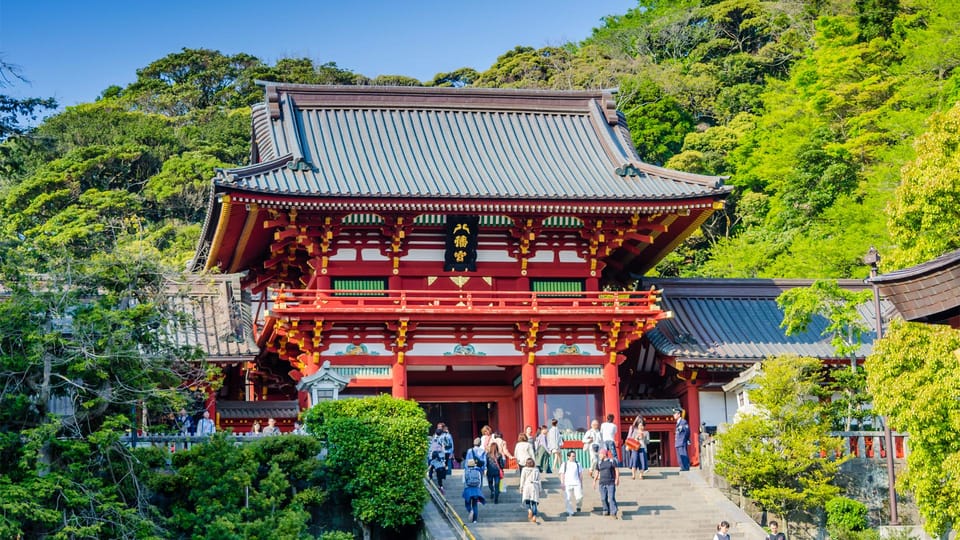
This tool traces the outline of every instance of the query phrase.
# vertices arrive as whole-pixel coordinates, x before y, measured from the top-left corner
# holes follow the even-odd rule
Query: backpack
[[[434,436],[431,440],[430,445],[429,452],[430,450],[431,455],[435,452],[444,453],[444,446],[438,437]]]
[[[480,470],[476,468],[468,468],[464,473],[464,482],[467,487],[480,487],[482,480]]]

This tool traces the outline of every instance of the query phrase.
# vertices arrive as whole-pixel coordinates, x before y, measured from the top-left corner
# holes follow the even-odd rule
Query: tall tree
[[[842,446],[841,439],[829,436],[829,426],[822,416],[822,405],[812,397],[820,383],[820,362],[816,359],[785,356],[764,360],[762,373],[754,379],[755,388],[750,391],[751,402],[757,406],[758,413],[745,415],[730,426],[726,432],[718,434],[719,448],[716,457],[716,471],[734,486],[742,488],[747,495],[763,507],[785,518],[785,529],[802,515],[820,508],[841,490],[832,483],[844,459],[832,459]]]
[[[890,258],[895,267],[905,267],[931,259],[953,250],[960,248],[960,102],[946,111],[932,115],[928,122],[929,130],[918,137],[915,143],[916,157],[902,168],[902,180],[889,207],[889,221],[892,234],[899,239],[899,248]]]
[[[806,332],[815,316],[824,317],[827,322],[822,334],[830,336],[837,358],[847,358],[850,362],[850,370],[833,370],[819,395],[830,399],[830,405],[826,407],[835,429],[850,430],[855,421],[862,428],[862,422],[869,414],[866,407],[870,397],[865,393],[866,384],[865,371],[857,367],[856,355],[861,347],[863,334],[870,328],[861,316],[858,307],[871,299],[871,291],[865,290],[856,292],[840,288],[835,280],[817,280],[809,287],[797,287],[782,293],[777,299],[778,306],[785,311],[781,326],[788,336],[800,332]]]
[[[39,113],[47,109],[51,109],[57,106],[56,101],[51,98],[16,98],[0,93],[0,143],[13,135],[23,134],[28,128],[21,120],[36,120]],[[0,56],[0,89],[9,87],[17,81],[26,82],[17,66],[7,63]]]
[[[886,416],[892,428],[909,433],[910,452],[907,457],[907,468],[898,478],[899,485],[913,493],[926,530],[936,538],[960,522],[960,439],[956,436],[960,431],[960,331],[943,326],[893,321],[889,331],[877,345],[874,352],[866,361],[868,386],[878,413]]]
[[[422,409],[414,402],[382,395],[378,397],[321,402],[313,406],[306,414],[305,423],[309,431],[325,442],[328,451],[326,465],[333,486],[343,492],[350,502],[354,517],[363,524],[365,537],[369,536],[371,526],[396,529],[414,524],[418,520],[427,497],[423,481],[423,458],[426,454],[429,424]]]

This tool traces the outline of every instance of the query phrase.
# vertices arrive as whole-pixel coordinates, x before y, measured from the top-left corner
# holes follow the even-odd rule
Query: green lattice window
[[[554,295],[558,297],[577,297],[581,295],[574,293],[579,293],[583,292],[585,288],[585,284],[583,280],[548,279],[530,279],[531,292],[572,293],[568,295]]]
[[[368,293],[357,292],[343,293],[334,293],[335,296],[387,296],[384,292],[387,288],[387,280],[384,278],[332,278],[332,288],[336,290],[363,291],[372,291]]]

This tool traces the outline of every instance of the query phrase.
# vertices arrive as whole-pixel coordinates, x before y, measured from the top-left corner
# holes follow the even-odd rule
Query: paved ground
[[[621,482],[617,495],[621,519],[602,516],[599,493],[592,489],[591,479],[587,476],[582,511],[571,517],[565,513],[562,492],[557,474],[544,475],[544,488],[547,494],[540,502],[541,517],[537,525],[528,522],[526,509],[521,505],[518,487],[519,477],[516,471],[508,471],[505,480],[507,491],[501,494],[499,505],[490,500],[481,509],[478,523],[466,524],[477,539],[526,539],[553,538],[595,540],[599,538],[646,538],[662,540],[710,539],[718,522],[724,519],[731,523],[730,533],[733,540],[758,540],[764,537],[762,529],[719,492],[707,486],[697,470],[680,473],[675,467],[650,470],[643,480],[632,480],[627,469],[621,469]],[[462,470],[457,470],[444,484],[447,500],[465,522],[466,514],[462,497]],[[449,537],[445,533],[435,532],[433,538]],[[483,494],[490,495],[486,485]]]

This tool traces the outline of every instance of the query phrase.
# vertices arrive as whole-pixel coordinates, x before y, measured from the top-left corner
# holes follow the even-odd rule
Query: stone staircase
[[[516,470],[508,471],[503,481],[507,487],[495,505],[489,497],[486,505],[481,507],[478,523],[464,524],[476,539],[498,539],[553,538],[595,540],[599,538],[648,538],[660,540],[710,539],[721,519],[731,523],[731,540],[751,540],[763,538],[763,530],[718,491],[707,486],[698,470],[680,473],[677,468],[658,468],[649,470],[642,480],[632,480],[628,469],[621,469],[621,483],[617,491],[620,519],[602,516],[599,493],[592,488],[592,481],[586,473],[582,511],[571,517],[566,514],[559,478],[556,474],[543,474],[546,497],[541,498],[539,524],[532,524],[527,519],[527,511],[521,504],[518,486],[520,477]],[[463,470],[457,470],[444,481],[446,500],[465,523],[466,512],[461,495]],[[456,537],[449,531],[437,530],[438,519],[428,520],[428,536],[435,539]],[[489,489],[484,485],[484,496],[489,496]]]

